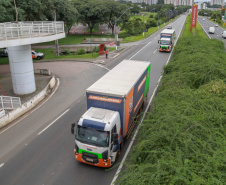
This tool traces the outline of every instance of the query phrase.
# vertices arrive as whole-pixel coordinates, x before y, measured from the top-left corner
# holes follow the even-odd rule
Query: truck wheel
[[[42,57],[38,56],[37,59],[40,60],[41,58]]]

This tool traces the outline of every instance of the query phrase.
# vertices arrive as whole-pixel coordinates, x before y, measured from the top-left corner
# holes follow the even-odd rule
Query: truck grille
[[[99,162],[98,157],[97,155],[88,153],[86,152],[82,152],[82,159],[87,162],[89,163],[96,164]]]

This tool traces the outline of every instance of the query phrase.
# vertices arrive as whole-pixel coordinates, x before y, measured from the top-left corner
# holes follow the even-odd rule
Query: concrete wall
[[[9,113],[4,116],[0,118],[0,128],[4,127],[5,126],[12,121],[16,119],[25,113],[33,108],[47,96],[52,90],[57,82],[57,80],[55,76],[54,75],[46,87],[38,94],[30,100],[23,104],[19,107],[14,110],[9,112]]]

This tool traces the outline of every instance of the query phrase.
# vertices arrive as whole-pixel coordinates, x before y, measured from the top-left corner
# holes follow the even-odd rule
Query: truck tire
[[[40,60],[42,58],[39,56],[38,55],[37,60]]]

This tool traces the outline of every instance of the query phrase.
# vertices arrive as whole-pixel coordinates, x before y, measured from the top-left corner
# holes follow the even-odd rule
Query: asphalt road
[[[224,30],[225,31],[226,30],[220,27],[221,26],[216,27],[215,25],[217,24],[215,23],[214,23],[205,18],[204,19],[206,20],[203,20],[203,17],[198,17],[197,19],[200,24],[207,35],[210,39],[218,39],[223,41],[226,48],[226,39],[222,38],[222,34]],[[215,33],[214,34],[210,34],[209,31],[209,27],[215,27]]]
[[[151,61],[150,88],[148,98],[149,101],[157,85],[163,70],[163,66],[167,64],[172,53],[159,53],[157,49],[160,30],[148,38],[144,40],[116,58],[105,66],[96,65],[91,63],[73,62],[61,62],[37,64],[41,68],[47,68],[58,76],[60,82],[57,90],[45,103],[30,114],[26,115],[6,129],[0,132],[0,180],[1,184],[6,185],[60,185],[64,184],[67,185],[104,185],[111,184],[117,170],[117,167],[107,171],[105,169],[95,167],[78,162],[74,158],[74,136],[70,134],[71,123],[76,122],[86,110],[85,89],[87,88],[124,59]],[[176,32],[177,38],[182,29],[186,16],[182,14],[172,25]],[[131,138],[126,142],[119,158],[119,162],[123,159]]]

